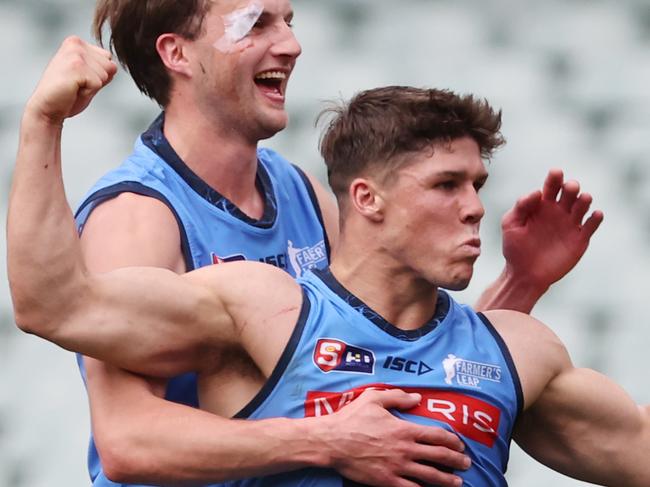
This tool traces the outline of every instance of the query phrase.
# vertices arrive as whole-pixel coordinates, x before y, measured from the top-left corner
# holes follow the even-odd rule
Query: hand
[[[584,221],[593,199],[589,193],[580,193],[580,184],[576,181],[563,182],[563,174],[561,170],[555,169],[548,172],[542,191],[536,191],[518,200],[514,207],[502,218],[503,248],[507,272],[540,291],[540,295],[569,272],[580,260],[587,248],[591,238],[603,220],[603,212],[595,211]]]
[[[432,465],[438,465],[446,470],[466,470],[470,466],[469,458],[462,454],[465,446],[458,437],[442,428],[424,426],[399,419],[390,413],[388,409],[407,410],[417,405],[421,400],[420,394],[409,394],[397,389],[383,391],[367,390],[360,397],[330,416],[321,417],[327,423],[325,431],[326,447],[332,454],[332,467],[348,479],[375,486],[417,487],[419,481],[444,487],[460,487],[463,481],[457,476],[440,470]]]
[[[29,113],[54,124],[62,124],[63,120],[74,116],[83,111],[88,105],[97,92],[109,83],[117,71],[117,66],[111,59],[110,52],[87,43],[76,37],[69,37],[62,44],[60,48],[48,65],[34,93],[27,104],[26,113]]]

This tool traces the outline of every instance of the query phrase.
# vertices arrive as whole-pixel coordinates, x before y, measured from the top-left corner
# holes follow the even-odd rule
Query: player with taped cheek
[[[218,118],[219,124],[225,132],[245,138],[252,143],[268,138],[286,127],[289,118],[285,108],[287,86],[296,61],[301,53],[301,48],[291,29],[293,12],[276,6],[272,9],[258,1],[254,1],[232,11],[230,2],[217,2],[205,20],[205,35],[185,47],[194,54],[192,65],[185,68],[199,74],[195,89],[199,107],[206,118]],[[266,3],[281,4],[285,2],[272,1]]]

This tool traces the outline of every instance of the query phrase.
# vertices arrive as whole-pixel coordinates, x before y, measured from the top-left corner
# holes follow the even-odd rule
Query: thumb
[[[519,226],[523,226],[529,217],[538,207],[541,202],[542,196],[541,191],[537,190],[519,199],[513,208],[504,215],[501,226],[505,228],[511,225]]]

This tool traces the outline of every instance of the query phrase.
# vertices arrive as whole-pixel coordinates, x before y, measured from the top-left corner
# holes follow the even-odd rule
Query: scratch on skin
[[[261,322],[265,325],[268,324],[272,324],[276,320],[283,316],[300,310],[300,306],[291,306],[280,310],[276,313],[268,317]],[[246,320],[239,328],[239,336],[241,337],[250,324],[249,320]]]
[[[271,321],[280,316],[299,310],[299,306],[292,306],[286,308],[279,311],[274,315],[270,316],[267,321]]]

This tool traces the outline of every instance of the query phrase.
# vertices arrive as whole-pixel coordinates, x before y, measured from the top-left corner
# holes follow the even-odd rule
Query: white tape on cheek
[[[253,1],[246,7],[236,10],[229,14],[222,16],[224,24],[224,34],[213,46],[221,52],[228,53],[233,52],[235,45],[249,34],[263,12],[263,7],[261,3],[257,1]]]

